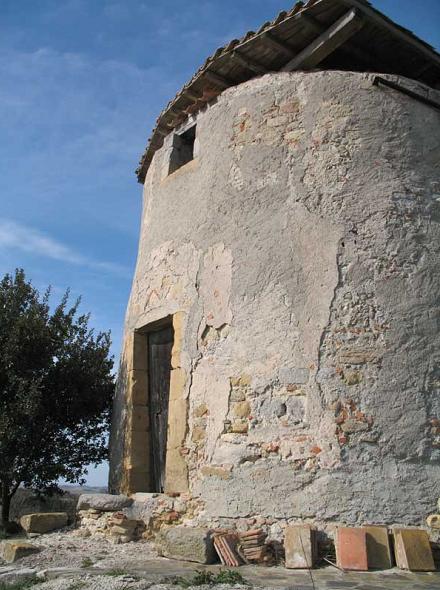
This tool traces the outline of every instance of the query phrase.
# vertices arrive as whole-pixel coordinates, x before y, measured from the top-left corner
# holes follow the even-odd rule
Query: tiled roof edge
[[[143,182],[155,151],[163,145],[163,138],[182,122],[191,114],[198,111],[208,102],[228,87],[237,84],[232,81],[222,80],[222,76],[218,75],[212,67],[218,60],[223,58],[238,48],[254,40],[271,29],[275,29],[281,24],[309,9],[313,6],[327,0],[309,0],[305,2],[299,1],[289,11],[282,11],[271,21],[265,23],[256,31],[249,31],[239,39],[233,39],[226,45],[217,49],[196,72],[193,76],[181,89],[162,111],[157,120],[144,153],[141,158],[136,172],[139,182]],[[397,24],[374,8],[368,0],[339,0],[340,4],[345,4],[349,7],[356,5],[362,10],[362,6],[372,11],[386,23],[395,29],[409,36],[420,45],[438,55],[432,46],[420,39],[409,30]],[[198,99],[183,110],[175,108],[176,103],[187,93],[191,95],[192,86],[203,76],[207,77],[208,85],[201,96],[197,91]],[[248,78],[250,79],[259,74],[254,73]]]

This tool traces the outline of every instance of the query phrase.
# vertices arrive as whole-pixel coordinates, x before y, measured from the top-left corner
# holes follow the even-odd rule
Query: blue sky
[[[112,331],[115,357],[119,354],[124,316],[136,254],[142,190],[133,173],[157,115],[179,88],[217,47],[272,18],[281,10],[292,5],[286,0],[64,0],[0,0],[0,273],[11,272],[17,265],[23,268],[41,290],[51,283],[55,299],[69,286],[74,296],[83,295],[82,310],[91,312],[93,325],[99,329]],[[374,0],[373,5],[439,49],[440,45],[440,0]],[[105,468],[90,471],[89,484],[105,484]]]

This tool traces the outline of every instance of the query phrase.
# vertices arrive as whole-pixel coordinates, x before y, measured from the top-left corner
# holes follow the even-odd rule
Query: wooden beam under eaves
[[[231,55],[234,61],[235,61],[243,67],[257,74],[263,74],[268,72],[267,68],[258,62],[252,59],[245,57],[236,51],[234,51]]]
[[[176,109],[173,107],[168,107],[165,114],[172,119],[174,125],[179,122],[184,118],[184,116],[181,111]]]
[[[167,136],[170,132],[170,128],[166,128],[163,126],[162,125],[158,125],[155,130],[156,131],[154,132],[163,137]]]
[[[197,93],[194,91],[186,88],[183,92],[183,96],[189,100],[193,102],[196,102],[202,98],[202,94],[201,93]]]
[[[281,71],[292,71],[300,69],[306,70],[314,68],[339,47],[354,35],[363,26],[364,22],[360,17],[357,11],[352,9],[343,16],[320,35],[303,50],[286,64]]]
[[[409,32],[397,26],[388,19],[382,14],[371,6],[367,4],[362,0],[334,0],[339,4],[352,7],[358,10],[361,15],[367,19],[371,23],[387,30],[394,37],[409,44],[420,53],[440,67],[440,55],[431,47],[426,43],[422,41]]]
[[[360,61],[366,64],[370,64],[373,56],[369,54],[355,45],[351,42],[347,42],[344,46],[340,48],[345,54],[349,54],[353,57],[355,57]],[[308,28],[318,35],[322,34],[326,31],[326,27],[322,24],[314,17],[305,13],[301,13],[301,21],[305,23]]]
[[[210,70],[206,70],[202,72],[202,77],[208,81],[221,88],[228,88],[236,83],[232,81],[219,74],[216,73]]]
[[[311,29],[316,33],[320,34],[321,33],[325,30],[325,26],[323,25],[312,16],[306,13],[301,13],[301,22],[303,23]]]
[[[286,43],[282,41],[276,37],[271,33],[266,31],[261,34],[261,39],[269,46],[277,51],[285,54],[288,58],[292,58],[295,54],[295,51]]]

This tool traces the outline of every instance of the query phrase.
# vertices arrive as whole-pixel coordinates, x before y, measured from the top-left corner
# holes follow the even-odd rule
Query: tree
[[[50,288],[42,295],[27,281],[23,270],[16,269],[14,276],[6,274],[0,283],[0,483],[2,510],[1,523],[4,528],[8,526],[11,499],[21,485],[43,492],[60,492],[57,482],[61,477],[70,483],[83,483],[87,464],[100,464],[107,456],[107,437],[114,384],[112,372],[113,362],[109,355],[110,333],[96,333],[88,327],[89,315],[78,315],[79,300],[70,306],[68,290],[52,312],[49,304]]]

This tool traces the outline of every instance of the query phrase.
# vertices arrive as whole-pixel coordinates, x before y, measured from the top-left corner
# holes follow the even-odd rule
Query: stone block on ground
[[[41,534],[65,527],[68,522],[68,515],[64,512],[57,513],[35,513],[22,516],[20,520],[20,524],[27,533],[36,533]]]
[[[26,542],[10,540],[11,541],[4,541],[2,545],[2,556],[5,562],[9,563],[13,563],[24,557],[26,557],[29,555],[40,552],[40,548],[36,546]]]
[[[207,564],[216,562],[216,556],[211,531],[205,528],[176,526],[163,530],[158,536],[156,542],[156,548],[161,555],[168,558]]]
[[[417,529],[394,529],[394,536],[395,554],[397,567],[401,569],[413,571],[436,571],[428,535],[425,530]]]
[[[386,526],[364,526],[363,528],[366,533],[367,555],[368,567],[374,569],[388,569],[392,567],[392,558],[389,539],[388,530]]]
[[[69,518],[69,522],[75,521],[76,509],[79,496],[80,495],[66,491],[61,495],[56,494],[50,495],[40,494],[31,489],[19,488],[12,499],[10,517],[11,521],[19,522],[20,517],[27,514],[53,512],[66,512]],[[15,532],[11,531],[11,534],[16,534]]]
[[[313,567],[316,561],[317,553],[317,544],[316,531],[309,526],[305,525],[291,525],[286,527],[285,532],[284,546],[285,550],[285,567],[289,569],[308,569]]]
[[[341,527],[336,530],[336,538],[335,542],[337,562],[337,566],[345,570],[364,571],[368,570],[366,538],[366,530],[359,528]]]
[[[77,510],[89,510],[91,509],[106,512],[115,512],[131,506],[133,502],[132,499],[124,495],[98,494],[82,494],[79,499],[78,503]]]

